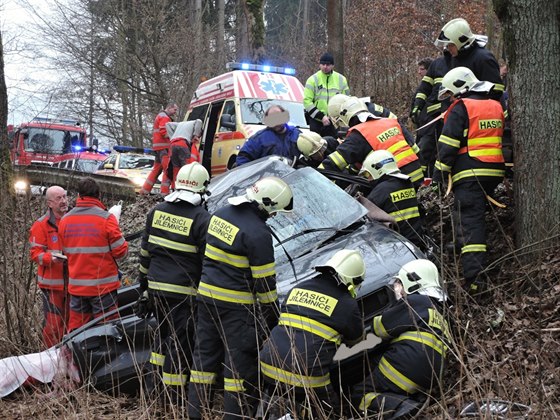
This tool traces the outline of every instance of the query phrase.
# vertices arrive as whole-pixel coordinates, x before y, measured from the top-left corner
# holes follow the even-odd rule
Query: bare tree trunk
[[[333,54],[337,71],[344,73],[344,38],[343,15],[343,3],[339,0],[327,0],[327,21],[328,51]]]
[[[514,138],[516,219],[517,235],[516,240],[519,247],[535,245],[533,250],[538,251],[560,244],[560,164],[560,74],[558,70],[560,63],[560,22],[559,18],[560,0],[540,0],[536,6],[533,0],[494,0],[494,8],[503,26],[506,52],[509,60],[508,89],[511,93],[509,102],[512,119],[512,131]]]
[[[217,0],[218,27],[217,28],[217,40],[216,44],[218,55],[218,67],[225,68],[226,61],[225,42],[225,4],[224,0]]]
[[[265,32],[263,11],[264,7],[264,0],[244,0],[243,3],[247,26],[247,31],[249,35],[249,43],[253,62],[259,63],[263,60],[265,52],[264,45],[264,38]]]
[[[302,4],[303,12],[302,33],[302,45],[306,45],[308,37],[309,15],[309,0],[302,0],[303,6]]]

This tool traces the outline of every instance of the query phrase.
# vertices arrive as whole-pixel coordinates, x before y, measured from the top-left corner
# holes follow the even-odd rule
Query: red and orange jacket
[[[84,197],[77,200],[76,207],[64,216],[59,225],[59,233],[65,255],[68,257],[69,282],[68,290],[71,295],[82,296],[101,296],[119,288],[120,284],[116,260],[125,257],[128,251],[128,244],[121,232],[117,220],[114,215],[110,214],[99,200],[91,197]]]
[[[38,264],[38,284],[41,289],[64,290],[64,261],[54,262],[52,254],[53,250],[62,254],[62,246],[59,237],[57,225],[57,221],[53,212],[50,208],[46,214],[34,222],[30,230],[29,242],[30,244],[30,256],[31,260]]]
[[[169,148],[170,141],[168,133],[167,134],[166,124],[173,121],[171,117],[164,111],[161,111],[156,117],[154,122],[153,129],[153,137],[152,144],[154,150],[161,150]]]

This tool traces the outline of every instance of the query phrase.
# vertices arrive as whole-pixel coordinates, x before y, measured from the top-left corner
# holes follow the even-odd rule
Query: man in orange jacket
[[[66,192],[61,186],[52,186],[46,190],[46,199],[48,207],[48,211],[31,226],[29,238],[31,260],[38,264],[38,285],[42,292],[44,317],[42,336],[45,347],[49,348],[60,342],[65,332],[68,317],[67,304],[67,271],[66,262],[59,239],[58,226],[62,217],[68,210],[68,202]]]
[[[108,212],[100,200],[100,190],[96,181],[91,178],[84,178],[78,185],[78,198],[75,207],[61,219],[59,231],[63,251],[68,258],[70,308],[68,332],[78,328],[93,319],[101,316],[105,313],[117,308],[117,290],[120,285],[117,260],[126,257],[128,250],[128,244],[122,234],[115,216]],[[117,314],[106,319],[117,318]]]
[[[158,176],[162,173],[161,193],[165,195],[169,193],[170,181],[167,174],[167,170],[169,163],[169,155],[170,137],[167,131],[166,124],[173,121],[173,117],[178,111],[177,103],[169,102],[165,109],[158,113],[155,119],[153,127],[152,149],[156,152],[156,157],[154,165],[144,184],[140,193],[143,194],[149,194],[157,180]]]

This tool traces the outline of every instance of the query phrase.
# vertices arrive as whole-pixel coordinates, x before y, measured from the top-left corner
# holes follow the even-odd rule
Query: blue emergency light
[[[275,73],[291,75],[295,75],[295,68],[255,64],[249,63],[245,63],[230,62],[225,65],[228,70],[246,70],[263,72],[268,73]]]
[[[72,150],[76,152],[80,152],[82,149],[82,147],[78,145],[74,145],[73,147],[72,145]]]
[[[113,150],[120,153],[136,153],[151,154],[154,152],[153,149],[149,148],[144,148],[131,146],[127,146],[115,145],[114,147],[113,145]]]

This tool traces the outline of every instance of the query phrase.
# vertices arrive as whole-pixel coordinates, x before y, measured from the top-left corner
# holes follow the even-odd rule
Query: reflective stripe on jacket
[[[58,229],[56,225],[56,220],[53,212],[49,209],[46,214],[34,222],[30,230],[29,238],[30,250],[30,257],[38,266],[38,286],[43,289],[64,290],[64,267],[65,263],[53,263],[52,252],[54,251],[62,253],[62,246],[59,237]]]
[[[252,204],[245,203],[238,206],[228,205],[217,210],[210,220],[206,238],[206,247],[202,275],[198,291],[200,299],[224,307],[237,308],[241,305],[253,305],[257,300],[262,304],[277,304],[276,278],[274,254],[271,234],[264,220]]]
[[[147,216],[145,229],[142,237],[140,261],[140,273],[147,276],[149,289],[159,295],[180,298],[184,295],[195,295],[202,269],[202,264],[206,241],[206,234],[210,217],[204,206],[197,206],[180,200],[172,203],[166,202],[158,204]]]
[[[167,131],[166,127],[166,123],[173,121],[171,117],[164,111],[161,111],[156,117],[154,122],[153,129],[152,146],[154,150],[160,150],[169,148],[170,140]]]
[[[504,161],[502,150],[502,139],[505,121],[500,103],[496,101],[483,101],[471,99],[463,99],[462,101],[466,107],[469,120],[468,139],[467,146],[459,149],[458,154],[468,153],[470,157],[484,162],[503,163]],[[454,103],[450,108],[455,107]]]
[[[346,77],[337,72],[333,71],[329,74],[325,74],[320,70],[308,78],[304,90],[304,98],[303,102],[305,110],[312,119],[321,120],[324,116],[328,114],[328,102],[335,94],[344,94],[349,95],[349,89]]]
[[[407,143],[397,120],[389,118],[381,118],[383,119],[369,120],[350,128],[349,132],[355,130],[359,131],[370,145],[373,150],[387,150],[393,154],[397,162],[397,166],[401,168],[407,164],[419,160],[411,146]]]
[[[99,200],[89,197],[79,197],[74,208],[63,217],[59,225],[59,233],[64,252],[68,258],[69,284],[68,289],[70,294],[78,296],[101,296],[117,289],[120,285],[118,270],[116,260],[126,256],[128,249],[128,244],[121,232],[116,218],[106,210],[104,206]]]

